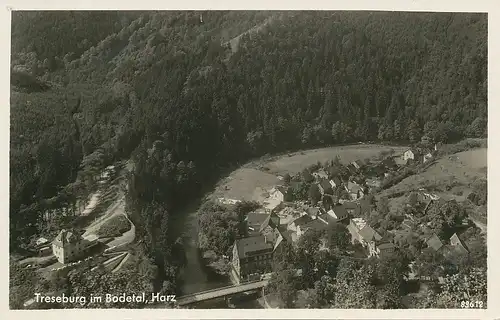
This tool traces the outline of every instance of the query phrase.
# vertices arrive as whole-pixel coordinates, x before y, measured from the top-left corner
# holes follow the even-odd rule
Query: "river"
[[[171,223],[171,230],[177,233],[175,237],[182,237],[187,261],[186,265],[181,272],[180,279],[181,277],[181,295],[184,295],[231,285],[231,281],[228,276],[223,276],[215,272],[209,267],[205,265],[200,251],[197,244],[198,233],[197,211],[202,202],[194,202],[185,208],[182,212],[177,212],[172,218]],[[191,307],[204,309],[217,308],[228,308],[227,303],[222,299],[208,301],[194,305]],[[235,304],[235,308],[260,308],[255,298],[247,301],[241,302]]]

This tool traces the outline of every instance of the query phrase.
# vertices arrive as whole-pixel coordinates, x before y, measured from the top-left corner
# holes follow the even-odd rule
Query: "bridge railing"
[[[234,288],[241,287],[262,282],[264,282],[267,280],[256,280],[258,281],[254,281],[242,283],[237,285],[233,285],[222,287],[207,290],[182,296],[178,298],[178,300],[185,299],[196,296],[209,293],[221,291]]]

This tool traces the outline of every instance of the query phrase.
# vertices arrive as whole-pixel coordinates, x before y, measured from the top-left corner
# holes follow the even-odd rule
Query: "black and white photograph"
[[[459,12],[322,10],[58,10],[11,10],[10,15],[10,115],[8,203],[9,310],[86,309],[235,309],[446,309],[488,309],[488,305],[487,184],[488,106],[488,12]]]

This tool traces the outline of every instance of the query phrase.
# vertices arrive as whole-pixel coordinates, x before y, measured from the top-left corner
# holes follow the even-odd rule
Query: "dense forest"
[[[71,217],[56,216],[46,220],[43,213],[63,206],[75,208],[78,199],[84,198],[93,190],[96,172],[117,160],[132,159],[136,167],[129,180],[128,205],[148,255],[160,269],[164,281],[174,281],[176,269],[182,262],[175,261],[175,240],[167,236],[169,215],[198,195],[226,167],[266,153],[360,141],[416,142],[420,141],[447,142],[466,137],[485,137],[487,129],[487,16],[483,14],[376,12],[270,12],[207,11],[203,12],[14,12],[12,22],[10,172],[10,245],[12,252],[23,247],[44,231],[60,228],[71,221]]]

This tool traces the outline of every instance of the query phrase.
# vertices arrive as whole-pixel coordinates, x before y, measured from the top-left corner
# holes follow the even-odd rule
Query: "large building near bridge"
[[[265,236],[261,235],[236,240],[233,247],[232,261],[231,266],[231,271],[233,279],[237,284],[248,281],[259,280],[262,274],[271,272],[272,257],[274,246],[272,242],[268,241]]]

